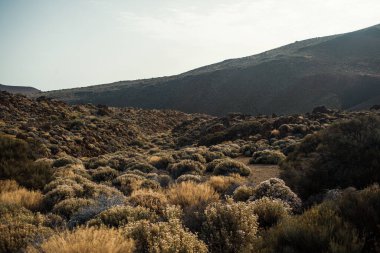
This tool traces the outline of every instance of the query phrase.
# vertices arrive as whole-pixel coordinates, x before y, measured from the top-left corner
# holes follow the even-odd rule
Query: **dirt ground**
[[[268,179],[275,177],[279,177],[280,171],[280,170],[278,165],[274,165],[254,164],[249,164],[250,157],[238,157],[234,159],[245,164],[246,165],[251,168],[252,172],[250,176],[250,178],[253,182],[257,184]]]

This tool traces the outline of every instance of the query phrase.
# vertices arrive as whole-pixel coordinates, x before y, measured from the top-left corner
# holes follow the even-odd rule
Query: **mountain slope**
[[[350,33],[306,40],[297,42],[253,56],[228,60],[200,68],[175,76],[133,81],[127,81],[81,88],[48,92],[47,96],[62,99],[70,103],[88,103],[105,104],[115,106],[129,106],[147,108],[166,108],[175,109],[187,112],[199,112],[220,115],[230,112],[238,112],[254,114],[282,113],[286,114],[306,112],[319,105],[324,105],[335,108],[350,109],[361,109],[369,104],[380,103],[380,25]]]
[[[4,85],[0,84],[0,91],[5,91],[10,93],[19,94],[29,95],[30,94],[38,93],[41,91],[37,89],[32,87],[22,86],[12,86]]]

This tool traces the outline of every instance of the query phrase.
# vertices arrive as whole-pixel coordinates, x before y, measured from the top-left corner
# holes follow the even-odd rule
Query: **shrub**
[[[50,210],[54,205],[63,200],[76,197],[77,193],[84,188],[78,188],[78,189],[65,185],[60,185],[48,192],[44,195],[43,202],[46,209]]]
[[[167,196],[169,203],[175,205],[179,205],[183,209],[184,213],[183,217],[185,225],[193,231],[199,231],[202,223],[204,219],[204,210],[209,203],[215,202],[219,200],[219,195],[213,188],[206,184],[197,184],[189,181],[174,185],[167,190]]]
[[[121,205],[125,204],[125,198],[119,195],[111,196],[102,195],[95,199],[95,204],[85,206],[81,208],[75,213],[72,215],[68,223],[69,227],[75,227],[75,226],[84,224],[88,221],[93,218],[100,213],[114,206]]]
[[[286,186],[283,180],[276,178],[272,178],[262,182],[254,188],[253,194],[250,198],[252,201],[266,197],[273,199],[279,199],[283,201],[288,204],[296,212],[300,210],[302,203],[298,197],[290,188]]]
[[[158,180],[159,183],[161,187],[165,188],[169,186],[172,181],[172,178],[168,175],[162,174],[164,175],[159,175],[157,180]]]
[[[232,195],[235,189],[237,188],[245,182],[245,179],[240,176],[237,174],[233,174],[229,176],[213,176],[206,182],[220,194],[223,195]]]
[[[69,165],[82,164],[82,162],[78,159],[70,156],[67,156],[56,159],[53,163],[52,166],[56,168],[63,167]]]
[[[17,181],[22,186],[33,189],[40,189],[51,180],[52,175],[52,171],[48,163],[41,161],[36,162],[32,161],[36,158],[35,150],[34,152],[29,144],[22,140],[0,135],[0,179],[12,179]]]
[[[196,252],[203,253],[208,252],[207,247],[202,241],[198,239],[196,235],[183,228],[179,221],[174,219],[167,222],[150,223],[150,222],[144,220],[128,224],[125,228],[125,232],[127,236],[133,238],[136,243],[136,252],[147,253],[160,253],[183,252]]]
[[[358,237],[354,229],[346,223],[332,210],[323,206],[319,206],[311,209],[299,216],[294,216],[281,222],[267,231],[262,237],[262,241],[257,244],[257,252],[280,253],[292,252],[297,253],[311,252],[322,253],[358,252],[362,252],[363,243]]]
[[[153,166],[147,163],[146,163],[137,162],[132,165],[128,167],[128,170],[137,170],[145,173],[149,173],[155,170],[156,168]]]
[[[347,190],[343,192],[342,198],[332,201],[333,204],[337,206],[337,212],[343,219],[351,223],[356,228],[360,235],[364,240],[365,243],[363,252],[379,252],[380,246],[378,243],[380,239],[380,188],[378,185],[374,185],[359,191]]]
[[[53,209],[52,211],[57,214],[62,216],[68,219],[81,208],[91,205],[93,205],[95,201],[93,200],[81,198],[70,198],[62,201],[54,205]]]
[[[253,186],[243,185],[236,188],[233,193],[233,199],[236,201],[241,201],[245,202],[246,201],[252,196],[254,192],[254,188]]]
[[[214,176],[215,175],[224,175],[224,176],[232,174],[238,174],[242,176],[249,176],[250,172],[251,172],[250,168],[243,164],[243,163],[230,159],[223,159],[221,162],[216,165],[213,171]]]
[[[130,174],[126,174],[122,175],[113,180],[113,185],[115,186],[122,192],[126,195],[130,195],[134,190],[138,190],[145,179],[144,177],[136,175]]]
[[[261,198],[252,202],[253,206],[253,212],[258,216],[258,220],[259,226],[263,228],[267,228],[271,227],[279,222],[285,218],[287,218],[291,210],[290,206],[286,203],[278,199],[272,199],[265,197]]]
[[[315,134],[307,136],[288,157],[283,164],[281,176],[291,188],[295,190],[301,197],[305,199],[312,195],[319,193],[327,189],[344,188],[351,186],[358,188],[363,188],[373,183],[380,181],[380,171],[379,169],[380,159],[380,120],[377,116],[369,115],[371,116],[363,116],[331,125],[330,127]]]
[[[202,181],[202,177],[198,175],[187,174],[183,174],[185,175],[182,175],[176,179],[176,182],[177,184],[183,182],[187,181],[191,181],[197,183],[203,182]]]
[[[206,220],[204,221],[202,229],[202,235],[211,252],[252,252],[254,241],[255,240],[258,226],[257,221],[257,216],[253,214],[253,205],[250,203],[238,202],[240,203],[235,203],[229,198],[226,203],[219,202],[211,204],[206,208],[205,213]]]
[[[166,207],[167,203],[167,199],[165,195],[159,192],[155,192],[150,190],[138,190],[134,192],[133,192],[129,198],[128,197],[128,201],[131,205],[136,206],[141,206],[149,209],[159,214],[162,214],[164,208]]]
[[[98,182],[107,181],[111,181],[117,177],[118,175],[119,177],[119,172],[116,170],[109,167],[99,167],[92,172],[92,179]]]
[[[10,223],[0,223],[0,252],[19,252],[23,249],[27,247],[27,245],[33,243],[38,240],[51,236],[54,232],[49,228],[41,226],[37,226],[32,224],[17,222]]]
[[[284,154],[280,151],[274,150],[264,150],[262,151],[257,151],[255,152],[250,160],[250,163],[255,164],[278,164],[286,158]]]
[[[130,222],[138,221],[143,219],[151,221],[155,221],[159,218],[156,214],[149,209],[141,206],[134,207],[130,206],[121,205],[119,206],[115,206],[108,209],[100,213],[93,219],[88,222],[89,225],[103,225],[115,227],[120,227]]]
[[[48,253],[64,252],[71,253],[101,253],[106,252],[125,253],[134,252],[134,241],[125,237],[120,230],[112,229],[102,227],[100,228],[91,227],[87,228],[79,228],[73,231],[67,231],[53,236],[38,246],[43,252]],[[29,253],[39,252],[36,248],[28,248]]]
[[[148,162],[153,166],[158,169],[163,170],[168,169],[166,168],[170,165],[169,164],[176,162],[175,161],[172,156],[168,155],[161,155],[159,156],[153,156],[149,158]]]
[[[169,173],[173,176],[171,177],[175,178],[175,179],[184,174],[194,174],[201,175],[205,169],[203,164],[202,164],[199,162],[191,160],[183,160],[179,162],[171,165],[168,169]]]

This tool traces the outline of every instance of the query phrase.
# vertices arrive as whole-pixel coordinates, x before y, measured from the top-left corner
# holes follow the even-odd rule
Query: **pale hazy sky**
[[[170,0],[13,0],[0,0],[0,83],[10,85],[25,85],[47,90],[91,85],[123,80],[128,80],[176,74],[223,60],[251,55],[302,39],[352,31],[380,23],[380,0],[374,0]]]

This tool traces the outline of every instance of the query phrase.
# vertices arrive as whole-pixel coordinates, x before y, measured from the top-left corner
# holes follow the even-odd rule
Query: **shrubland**
[[[379,113],[375,111],[347,112],[329,110],[301,115],[279,116],[256,116],[233,114],[220,118],[196,114],[191,115],[173,111],[148,110],[88,105],[70,106],[59,101],[42,98],[34,100],[21,96],[1,93],[0,116],[0,252],[258,252],[371,252],[379,252],[380,228],[379,153]],[[278,169],[280,165],[281,178],[271,177],[256,181],[256,174],[273,168]]]

